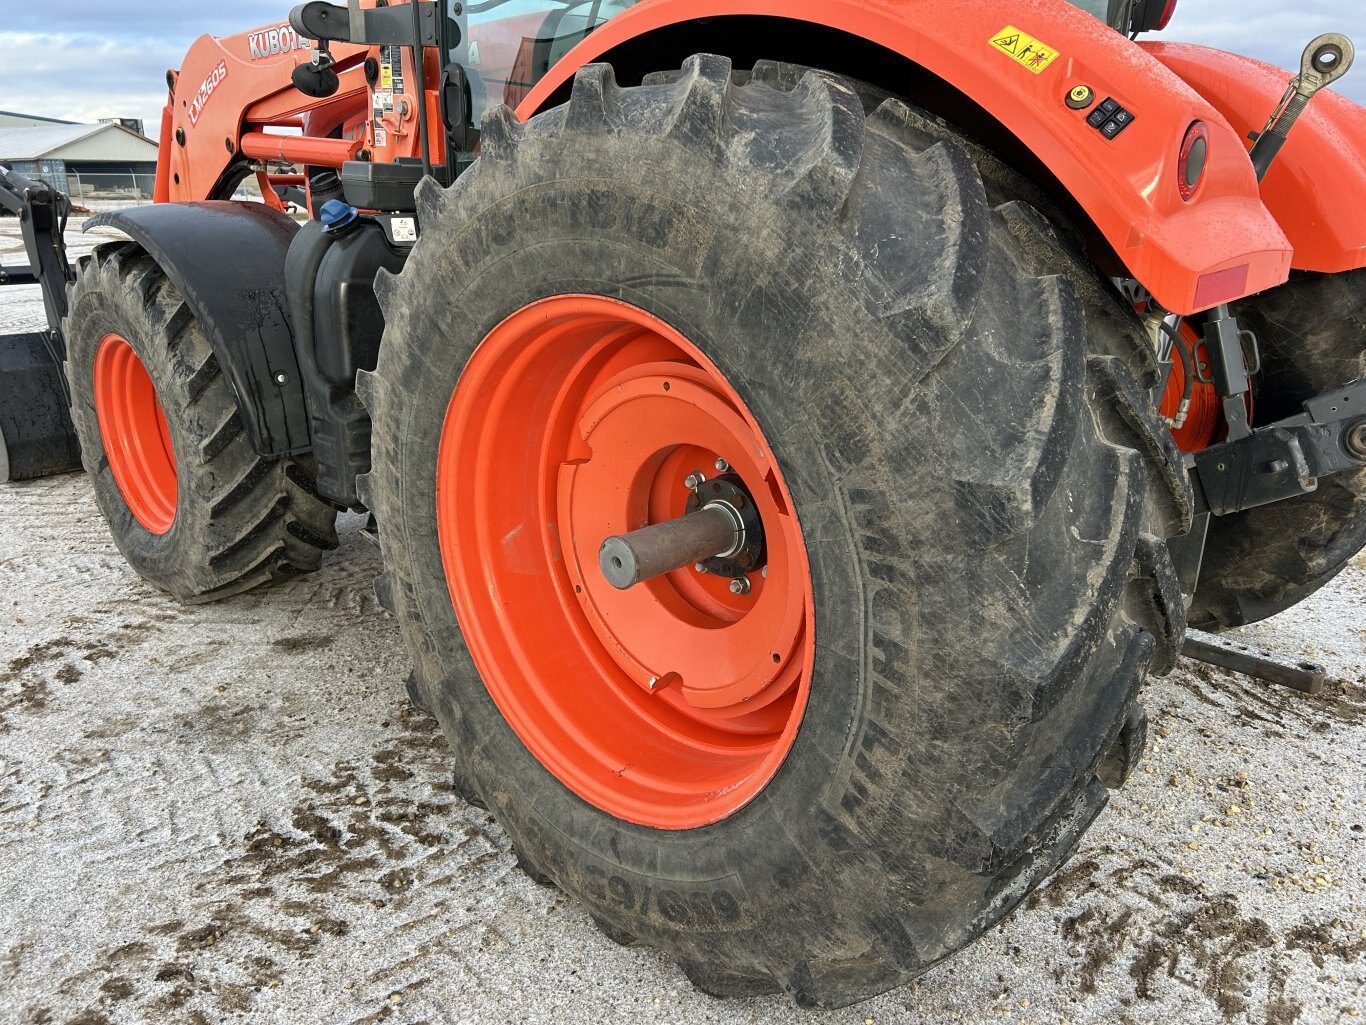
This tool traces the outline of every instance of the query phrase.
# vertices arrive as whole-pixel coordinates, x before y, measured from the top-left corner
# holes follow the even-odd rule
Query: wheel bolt
[[[746,595],[750,593],[751,589],[751,583],[747,577],[742,577],[734,579],[730,582],[729,589],[732,594],[739,595]]]
[[[715,463],[715,467],[718,472],[724,473],[729,472],[731,468],[727,461],[722,458],[718,458]]]
[[[698,574],[704,575],[708,574],[709,571],[706,565],[702,563],[698,563],[693,567]]]
[[[684,482],[686,487],[691,490],[695,490],[701,486],[706,480],[705,475],[700,471],[695,471],[686,478]]]

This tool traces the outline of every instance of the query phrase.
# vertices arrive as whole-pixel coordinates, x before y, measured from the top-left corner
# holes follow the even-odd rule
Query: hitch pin
[[[1337,33],[1326,33],[1313,40],[1304,51],[1300,74],[1291,80],[1285,93],[1262,131],[1256,134],[1250,156],[1259,180],[1263,180],[1298,119],[1319,91],[1343,77],[1353,64],[1355,53],[1353,44],[1347,36]]]

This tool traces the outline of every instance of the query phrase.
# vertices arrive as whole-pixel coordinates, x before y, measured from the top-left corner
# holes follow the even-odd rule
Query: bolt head
[[[280,372],[275,375],[275,382],[279,385],[285,385],[288,381],[288,377],[286,373]]]
[[[706,565],[702,563],[697,563],[694,567],[695,572],[702,575],[706,575],[709,571]]]
[[[685,486],[691,490],[695,490],[701,486],[706,480],[705,476],[700,471],[690,474],[685,480]]]
[[[742,577],[734,579],[730,582],[729,589],[732,594],[739,595],[745,595],[751,592],[751,585],[748,578]]]
[[[722,458],[718,458],[715,463],[715,468],[721,473],[729,472],[731,468],[727,461]]]

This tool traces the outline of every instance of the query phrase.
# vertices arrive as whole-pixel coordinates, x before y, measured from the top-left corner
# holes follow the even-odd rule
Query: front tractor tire
[[[438,716],[456,754],[456,785],[503,822],[525,868],[579,898],[611,938],[666,950],[703,991],[731,997],[784,990],[801,1003],[842,1006],[901,984],[985,932],[1064,860],[1122,779],[1143,743],[1137,691],[1150,665],[1169,666],[1181,641],[1183,605],[1163,540],[1190,525],[1178,456],[1145,407],[1155,370],[1131,316],[1029,206],[985,187],[973,150],[937,122],[892,99],[869,114],[844,79],[761,64],[741,86],[722,57],[692,57],[677,80],[619,89],[606,65],[580,70],[568,104],[521,124],[503,107],[485,117],[480,161],[450,188],[419,191],[422,237],[400,277],[379,281],[388,324],[376,371],[359,382],[375,424],[373,470],[360,484],[382,527],[386,586],[415,665],[413,698]],[[761,517],[768,562],[739,585],[688,565],[619,592],[597,565],[604,538],[682,515],[697,474],[741,487]]]
[[[72,396],[72,417],[94,493],[117,547],[135,571],[149,582],[187,604],[219,599],[287,575],[318,569],[323,551],[336,547],[335,509],[318,495],[308,474],[296,460],[259,457],[246,434],[231,385],[219,367],[205,332],[163,270],[136,242],[101,245],[79,270],[65,327],[68,345],[66,369]]]

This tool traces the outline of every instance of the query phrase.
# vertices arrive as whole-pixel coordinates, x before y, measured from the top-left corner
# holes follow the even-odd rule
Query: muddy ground
[[[1314,1023],[1359,1020],[1366,1007],[1366,782],[1366,558],[1301,608],[1241,634],[1288,659],[1313,657],[1331,670],[1329,693],[1312,699],[1189,662],[1145,693],[1154,733],[1143,766],[1053,881],[968,951],[909,986],[840,1013],[802,1012],[780,998],[719,1002],[696,993],[666,957],[609,943],[575,903],[521,875],[498,824],[454,795],[447,779],[445,739],[403,696],[407,662],[395,628],[369,592],[379,555],[347,516],[340,546],[317,574],[208,607],[182,608],[133,577],[110,542],[81,474],[0,488],[0,1023],[245,1022],[315,1023],[660,1022],[1040,1022]],[[34,289],[0,289],[0,332],[39,327],[42,316]],[[13,247],[13,221],[0,221],[0,262]]]

